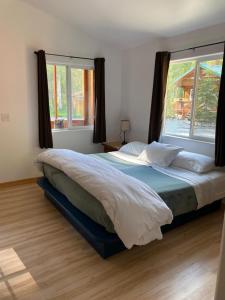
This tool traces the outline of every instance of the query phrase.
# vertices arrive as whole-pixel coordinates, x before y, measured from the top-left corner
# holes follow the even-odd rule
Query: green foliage
[[[59,66],[59,64],[56,68],[57,87],[58,101],[58,118],[62,118],[67,119],[67,98],[66,75],[66,67],[64,66]]]
[[[72,89],[72,97],[73,101],[78,99],[83,98],[83,70],[81,69],[77,69],[73,68],[71,71]],[[72,118],[83,118],[81,110],[77,109],[79,108],[74,105],[74,102],[73,102],[72,113]]]
[[[67,78],[66,71],[67,73],[66,66],[64,65],[57,65],[56,68],[56,73],[57,93],[58,97],[57,98],[57,108],[58,118],[68,119],[67,118]],[[54,119],[56,115],[55,109],[54,98],[54,65],[50,64],[47,64],[48,85],[49,93],[49,95],[50,116]],[[83,87],[83,82],[82,69],[75,69],[75,68],[71,70],[71,79],[72,83],[71,85],[72,91],[72,95],[75,96],[81,93],[82,93]],[[76,113],[76,111],[73,112],[73,117],[79,117],[81,116]]]
[[[220,78],[216,77],[211,77],[212,73],[210,71],[206,71],[204,77],[200,77],[198,81],[197,90],[197,92],[195,104],[195,122],[200,123],[206,124],[208,123],[215,124],[218,99],[218,95],[220,82]]]
[[[48,82],[49,97],[49,101],[50,113],[51,118],[55,116],[54,104],[54,100],[53,85],[53,65],[47,64],[47,68]]]
[[[71,72],[71,79],[73,84],[72,85],[72,95],[76,95],[82,93],[83,89],[83,70],[81,69],[72,69]]]
[[[197,82],[197,86],[195,100],[195,124],[215,124],[217,107],[219,87],[220,83],[220,78],[215,75],[212,71],[208,70],[204,70],[204,74],[199,75]],[[176,84],[177,79],[182,78],[188,71],[194,69],[197,61],[192,61],[177,63],[171,63],[169,69],[167,84],[166,107],[166,118],[175,118],[174,105],[174,99],[183,98],[184,96],[184,92],[182,88]],[[222,59],[203,62],[209,66],[217,66],[222,64]],[[194,78],[193,80],[193,87],[194,85]]]
[[[188,71],[195,67],[195,61],[187,61],[189,62],[171,63],[170,65],[168,75],[167,84],[166,105],[166,114],[167,118],[174,118],[175,116],[174,110],[173,108],[174,98],[184,97],[183,96],[184,93],[182,87],[177,87],[175,83],[177,79],[181,77]]]

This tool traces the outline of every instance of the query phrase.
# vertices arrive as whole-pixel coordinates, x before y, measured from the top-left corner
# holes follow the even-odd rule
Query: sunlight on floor
[[[31,275],[27,270],[26,267],[21,260],[13,248],[3,249],[5,250],[0,251],[0,299],[40,299],[42,298],[39,292],[40,290],[37,284]],[[33,297],[35,294],[37,298]]]

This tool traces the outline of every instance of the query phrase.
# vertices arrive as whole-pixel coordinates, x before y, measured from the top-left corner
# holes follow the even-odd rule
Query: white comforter
[[[127,248],[131,248],[134,245],[144,245],[156,239],[161,239],[162,235],[160,226],[171,223],[173,218],[171,210],[166,205],[156,192],[140,181],[123,173],[115,168],[106,163],[92,157],[69,150],[56,149],[52,149],[42,152],[38,157],[38,161],[48,164],[63,171],[68,176],[75,181],[100,201],[114,225],[115,230]]]

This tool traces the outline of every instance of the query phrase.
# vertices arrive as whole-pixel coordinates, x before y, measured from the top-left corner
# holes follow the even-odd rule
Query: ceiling
[[[94,37],[117,45],[121,47],[128,47],[135,46],[148,40],[154,37],[169,37],[225,22],[225,0],[132,0],[22,0],[31,4],[47,12],[64,20],[86,32]]]

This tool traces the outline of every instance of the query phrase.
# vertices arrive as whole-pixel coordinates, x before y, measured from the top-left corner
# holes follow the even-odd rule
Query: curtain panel
[[[219,95],[218,100],[217,115],[216,124],[215,145],[215,165],[221,167],[225,166],[225,57],[224,55],[223,60],[222,71],[220,85]],[[224,47],[224,54],[225,52],[225,45]]]
[[[94,143],[98,143],[105,142],[106,140],[106,130],[105,109],[105,59],[103,58],[95,58],[94,62],[95,70],[95,113],[94,124],[93,141]]]
[[[46,62],[45,51],[41,50],[40,50],[36,53],[37,55],[38,77],[38,111],[39,133],[39,144],[40,148],[53,148],[53,142],[51,128],[50,118],[49,99],[48,87],[47,72]]]
[[[148,144],[154,141],[158,141],[160,136],[163,120],[163,115],[165,99],[166,88],[168,71],[169,67],[170,57],[170,52],[157,52],[156,55],[155,62],[154,79],[153,84],[152,99],[150,115],[149,131],[148,140]]]

